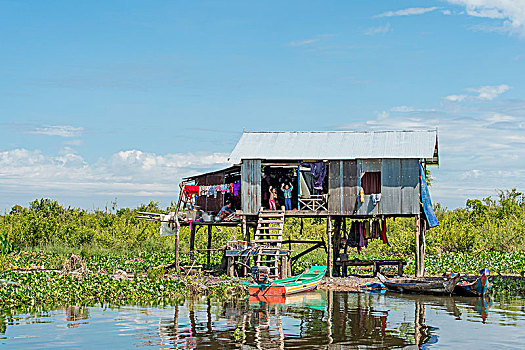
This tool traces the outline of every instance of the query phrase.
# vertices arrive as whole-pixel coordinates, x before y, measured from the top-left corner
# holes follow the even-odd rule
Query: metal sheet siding
[[[343,209],[345,214],[353,214],[357,209],[356,205],[357,205],[358,192],[359,192],[358,184],[357,161],[355,160],[349,160],[343,161],[344,177],[344,205]]]
[[[381,214],[417,214],[419,211],[419,159],[384,159],[382,166],[382,187]]]
[[[428,130],[426,131],[397,131],[375,132],[351,132],[347,131],[337,132],[256,132],[244,133],[230,156],[230,161],[236,163],[244,159],[293,160],[318,159],[331,160],[399,158],[412,158],[416,159],[433,158],[434,150],[437,146],[437,130]]]
[[[401,159],[384,159],[382,163],[381,179],[382,183],[381,192],[382,192],[381,207],[382,214],[400,214],[402,202],[401,187]]]
[[[415,214],[419,213],[419,161],[416,159],[401,159],[401,196],[402,200],[401,205],[401,214]]]
[[[244,159],[241,166],[241,203],[242,209],[245,214],[254,215],[258,213],[261,206],[261,160],[257,159]]]
[[[357,163],[354,159],[353,161],[329,161],[329,194],[328,207],[330,215],[353,215],[356,208],[356,203],[358,190],[357,183]]]
[[[333,215],[337,215],[342,213],[343,194],[341,193],[343,189],[342,184],[342,161],[329,161],[329,170],[328,174],[329,178],[329,187],[328,208],[329,212]]]

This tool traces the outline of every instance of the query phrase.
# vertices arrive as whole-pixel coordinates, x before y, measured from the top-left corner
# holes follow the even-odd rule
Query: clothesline
[[[386,219],[379,220],[375,219],[367,219],[362,221],[353,221],[351,224],[350,231],[347,238],[348,242],[344,242],[352,247],[356,247],[359,253],[362,247],[367,247],[370,239],[379,239],[386,245],[390,246],[386,233],[387,230]]]
[[[185,185],[184,190],[190,198],[196,196],[208,196],[208,197],[212,196],[216,198],[218,192],[225,193],[230,193],[234,195],[234,196],[238,196],[240,191],[241,182],[239,180],[232,183],[223,184],[215,185]]]

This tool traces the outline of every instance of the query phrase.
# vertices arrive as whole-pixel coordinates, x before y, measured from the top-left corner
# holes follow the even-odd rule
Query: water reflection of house
[[[299,299],[288,302],[284,300],[268,302],[253,300],[233,300],[217,305],[219,313],[208,300],[205,314],[201,306],[198,318],[196,300],[188,300],[185,306],[186,312],[182,316],[176,306],[173,324],[164,324],[159,330],[166,343],[186,348],[226,348],[235,344],[262,349],[305,348],[325,347],[334,344],[351,347],[384,348],[408,348],[414,345],[418,347],[437,341],[437,336],[431,327],[425,324],[425,303],[420,300],[409,301],[414,305],[414,322],[406,328],[393,329],[389,311],[381,308],[378,303],[375,295],[328,292],[323,294],[317,293],[318,298],[303,298],[304,305]],[[181,332],[180,321],[186,330]]]

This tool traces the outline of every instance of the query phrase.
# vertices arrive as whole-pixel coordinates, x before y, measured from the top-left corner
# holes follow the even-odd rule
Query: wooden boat
[[[310,269],[299,275],[284,279],[269,281],[266,283],[254,283],[249,285],[249,296],[280,296],[309,291],[315,289],[325,275],[327,267],[325,266],[312,266]]]
[[[477,279],[472,282],[464,281],[459,283],[455,286],[454,293],[459,295],[466,296],[483,297],[489,293],[493,283],[490,283],[488,278],[490,274],[490,270],[485,268],[480,271],[480,275]]]
[[[401,292],[429,294],[451,294],[460,279],[460,274],[453,274],[449,276],[443,277],[412,278],[403,278],[389,279],[379,273],[377,275],[380,280],[387,288],[389,290]]]
[[[361,292],[380,293],[384,293],[386,290],[386,288],[384,284],[380,283],[377,283],[373,282],[375,283],[371,283],[360,285],[357,289]]]

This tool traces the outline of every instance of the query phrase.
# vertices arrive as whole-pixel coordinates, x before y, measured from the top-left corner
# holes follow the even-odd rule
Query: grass
[[[83,251],[83,256],[87,269],[91,272],[77,275],[63,274],[58,271],[42,271],[38,269],[60,270],[70,250],[63,247],[52,251],[38,250],[7,254],[0,259],[0,279],[5,281],[0,284],[0,307],[9,309],[48,304],[57,305],[93,305],[97,304],[108,305],[141,304],[161,305],[172,304],[190,293],[222,298],[243,292],[238,284],[230,279],[222,278],[210,278],[203,276],[178,276],[172,271],[154,267],[173,262],[174,254],[170,253],[143,252],[139,253],[133,252],[122,253],[100,250]],[[116,279],[113,274],[117,270],[129,271],[135,277],[131,279]],[[21,273],[15,269],[33,269],[28,273]],[[197,261],[205,259],[204,254],[198,254]]]

